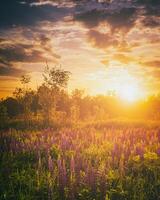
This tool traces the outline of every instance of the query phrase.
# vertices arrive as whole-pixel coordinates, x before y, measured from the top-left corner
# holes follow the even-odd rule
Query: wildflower
[[[142,146],[140,147],[141,146],[137,146],[136,149],[136,154],[140,156],[140,158],[143,158],[144,154],[144,150]]]
[[[75,163],[73,155],[71,158],[70,165],[70,169],[71,177],[71,181],[73,181],[75,172]]]
[[[158,159],[158,155],[156,153],[152,152],[148,152],[144,154],[144,158],[148,160],[157,160]]]
[[[49,154],[48,159],[48,168],[51,173],[53,170],[53,162],[51,156]]]
[[[140,161],[140,155],[137,155],[133,157],[132,160],[136,162]]]

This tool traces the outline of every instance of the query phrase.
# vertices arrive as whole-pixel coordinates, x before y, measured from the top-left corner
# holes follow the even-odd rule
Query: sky
[[[159,0],[51,0],[1,0],[0,5],[0,97],[11,96],[15,88],[20,86],[20,77],[26,73],[32,76],[31,87],[36,88],[42,83],[42,74],[47,62],[50,67],[58,66],[72,73],[68,87],[70,91],[76,88],[85,89],[86,92],[92,95],[101,94],[105,94],[109,91],[114,91],[122,93],[126,89],[133,91],[139,96],[151,95],[160,92],[160,4]]]

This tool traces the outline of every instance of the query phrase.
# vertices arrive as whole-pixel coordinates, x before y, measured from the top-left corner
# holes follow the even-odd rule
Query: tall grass
[[[102,126],[101,128],[88,126],[81,128],[66,128],[55,131],[51,128],[37,132],[32,131],[24,132],[13,130],[6,132],[2,132],[0,137],[0,186],[0,199],[6,199],[19,200],[42,199],[65,200],[65,199],[82,200],[158,200],[160,196],[160,128],[120,127],[115,128]]]

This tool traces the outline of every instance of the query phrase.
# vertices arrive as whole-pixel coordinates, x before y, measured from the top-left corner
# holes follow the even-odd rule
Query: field
[[[75,128],[63,128],[55,130],[51,128],[39,131],[20,131],[11,129],[6,132],[1,132],[0,139],[0,199],[15,200],[81,200],[160,200],[160,129],[156,126],[125,126],[107,126],[100,124],[97,126],[83,126]]]
[[[0,0],[0,200],[160,200],[160,52],[160,0]]]

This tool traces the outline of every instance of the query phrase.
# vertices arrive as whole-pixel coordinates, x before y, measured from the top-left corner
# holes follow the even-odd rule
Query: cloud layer
[[[157,77],[160,77],[160,73],[156,70],[160,67],[160,62],[158,53],[160,48],[160,38],[159,34],[160,28],[160,5],[159,0],[136,0],[132,1],[126,0],[106,0],[102,1],[96,0],[64,0],[60,1],[56,0],[17,0],[13,1],[7,0],[1,0],[0,10],[0,77],[6,77],[6,79],[20,76],[25,73],[39,73],[47,60],[52,65],[59,63],[63,64],[66,68],[73,72],[73,81],[74,85],[82,84],[81,80],[85,73],[96,73],[104,67],[121,66],[134,70],[134,66],[140,76],[145,76],[147,81],[153,78],[158,89],[159,83]]]

